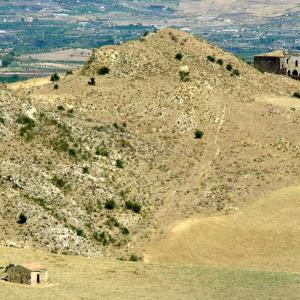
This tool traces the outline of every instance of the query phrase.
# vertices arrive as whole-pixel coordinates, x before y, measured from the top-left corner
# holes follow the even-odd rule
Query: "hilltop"
[[[142,255],[144,245],[157,236],[161,236],[178,222],[191,217],[232,214],[251,203],[266,192],[298,184],[300,170],[298,134],[300,119],[299,102],[290,96],[300,89],[299,82],[287,78],[261,73],[238,58],[196,37],[175,29],[164,29],[123,45],[102,47],[94,50],[90,59],[82,69],[72,75],[63,75],[54,83],[43,79],[1,88],[0,107],[1,165],[0,170],[0,212],[2,221],[1,242],[5,246],[37,248],[58,253],[98,256],[120,256],[125,260],[133,254]],[[196,129],[204,133],[201,139],[194,138]]]

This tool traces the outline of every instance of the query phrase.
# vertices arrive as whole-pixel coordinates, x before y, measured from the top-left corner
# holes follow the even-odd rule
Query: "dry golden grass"
[[[0,281],[1,299],[133,299],[296,299],[300,292],[299,275],[295,274],[261,272],[224,268],[190,267],[175,265],[146,264],[133,262],[122,262],[105,259],[93,259],[78,257],[51,255],[32,251],[6,248],[0,248],[0,265],[12,262],[17,263],[32,261],[40,261],[49,268],[50,284],[46,287],[35,288]]]
[[[300,226],[299,222],[300,214],[300,185],[279,190],[264,196],[251,205],[232,214],[190,219],[177,224],[166,236],[146,248],[146,257],[148,261],[167,262],[178,262],[192,264],[203,263],[221,266],[231,266],[254,269],[279,271],[300,272],[300,254],[299,250],[300,240]]]

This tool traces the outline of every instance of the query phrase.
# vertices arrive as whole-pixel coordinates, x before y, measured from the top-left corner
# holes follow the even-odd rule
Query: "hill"
[[[1,89],[1,155],[0,180],[1,188],[0,201],[2,224],[1,243],[6,246],[38,248],[53,252],[94,256],[122,256],[124,260],[134,253],[142,254],[144,243],[167,231],[178,222],[191,217],[229,214],[251,203],[266,192],[298,184],[300,169],[298,135],[300,118],[298,102],[290,96],[300,88],[299,82],[278,76],[261,73],[237,58],[192,35],[172,29],[164,29],[123,45],[103,47],[95,50],[90,59],[80,72],[63,76],[56,83],[40,81],[18,84]],[[197,129],[204,134],[201,139],[196,139],[194,133]],[[278,105],[278,99],[287,99],[289,104]]]

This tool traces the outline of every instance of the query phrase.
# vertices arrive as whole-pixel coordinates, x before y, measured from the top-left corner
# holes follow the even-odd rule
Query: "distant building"
[[[48,271],[38,263],[30,263],[32,264],[16,265],[17,266],[12,265],[6,268],[6,277],[5,279],[9,282],[17,283],[21,284],[36,285],[46,283],[48,279]]]
[[[254,64],[256,68],[262,71],[275,74],[285,75],[300,80],[300,53],[294,53],[284,50],[277,50],[275,51],[255,56],[254,60]]]

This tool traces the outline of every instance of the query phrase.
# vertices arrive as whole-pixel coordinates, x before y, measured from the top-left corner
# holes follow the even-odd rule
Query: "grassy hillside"
[[[45,79],[12,85],[9,90],[1,87],[0,108],[1,163],[0,168],[0,211],[3,229],[0,234],[2,245],[38,248],[53,252],[94,256],[104,255],[129,257],[134,253],[141,255],[142,245],[186,218],[231,213],[255,200],[265,192],[298,184],[300,171],[298,142],[300,118],[299,110],[291,95],[300,88],[299,82],[283,77],[261,73],[237,58],[191,35],[172,29],[165,29],[122,45],[99,48],[94,51],[89,61],[80,72],[64,76],[54,82]],[[287,97],[289,105],[281,105],[265,100],[270,98]]]

